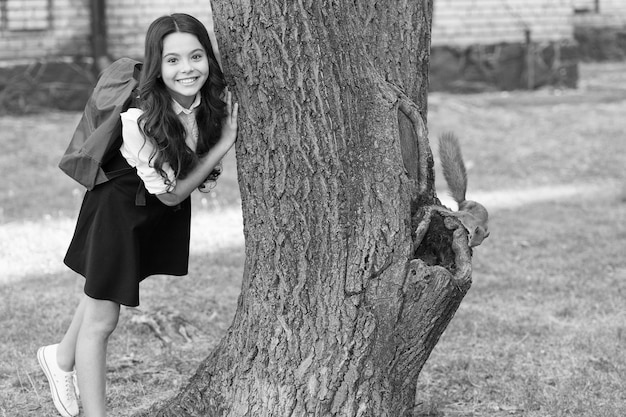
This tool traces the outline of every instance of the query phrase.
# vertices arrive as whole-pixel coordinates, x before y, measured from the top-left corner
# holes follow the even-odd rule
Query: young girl
[[[156,274],[185,275],[188,267],[190,215],[190,194],[209,179],[215,179],[219,162],[234,144],[237,134],[238,104],[231,104],[231,94],[226,92],[226,102],[221,100],[225,85],[224,77],[214,54],[206,28],[194,17],[182,14],[160,17],[150,25],[146,36],[144,62],[140,80],[138,105],[121,114],[123,143],[118,155],[104,167],[106,172],[129,172],[115,177],[86,193],[79,215],[75,233],[64,261],[72,269],[85,277],[84,295],[76,310],[70,325],[60,343],[40,348],[37,356],[49,382],[55,406],[63,416],[77,416],[79,411],[75,389],[76,379],[84,412],[87,417],[105,416],[105,376],[107,341],[117,325],[121,305],[134,306],[139,305],[139,282],[148,276]]]

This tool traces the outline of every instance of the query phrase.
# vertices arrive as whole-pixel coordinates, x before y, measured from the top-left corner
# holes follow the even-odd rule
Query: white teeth
[[[178,80],[178,82],[184,85],[188,85],[193,84],[196,80],[198,78],[186,78],[188,79],[184,79]]]

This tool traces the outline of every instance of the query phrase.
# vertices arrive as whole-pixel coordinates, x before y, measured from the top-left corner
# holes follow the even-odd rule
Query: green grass
[[[491,216],[491,235],[474,253],[473,285],[419,377],[416,416],[550,416],[623,417],[626,413],[626,185],[626,149],[623,90],[626,86],[626,65],[607,64],[583,67],[583,88],[576,91],[551,91],[479,94],[460,96],[437,94],[430,97],[429,125],[432,141],[441,131],[452,130],[459,134],[469,169],[470,190],[483,195]],[[0,168],[6,180],[0,188],[0,269],[7,264],[11,272],[0,277],[0,416],[37,417],[56,415],[43,374],[39,371],[34,354],[38,346],[58,340],[67,326],[82,289],[82,281],[59,264],[81,199],[81,189],[55,167],[79,116],[75,113],[53,113],[15,118],[1,117],[4,151],[0,157]],[[225,173],[213,194],[194,196],[195,225],[189,277],[152,277],[143,283],[141,309],[123,309],[119,327],[111,338],[108,367],[110,414],[129,417],[132,411],[174,393],[227,330],[235,310],[244,261],[233,153],[225,163]],[[164,346],[147,327],[134,321],[139,314],[164,309],[174,310],[189,321],[195,343],[185,343],[178,338],[172,346]],[[536,187],[556,186],[553,198],[529,199]],[[580,186],[580,192],[564,198],[557,191],[559,186]],[[441,194],[445,193],[443,184],[437,184]]]

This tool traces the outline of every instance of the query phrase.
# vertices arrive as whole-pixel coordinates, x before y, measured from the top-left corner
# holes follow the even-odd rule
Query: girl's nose
[[[182,65],[182,72],[186,72],[184,73],[190,72],[194,69],[193,68],[189,60],[183,60]]]

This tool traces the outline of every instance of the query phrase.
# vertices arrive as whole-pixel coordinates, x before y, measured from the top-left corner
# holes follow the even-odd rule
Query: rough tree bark
[[[433,161],[425,127],[428,66],[432,1],[320,0],[213,0],[217,32],[225,67],[241,107],[237,154],[246,246],[246,265],[235,320],[223,339],[177,396],[150,409],[144,416],[409,416],[413,408],[417,376],[471,284],[471,256],[465,231],[456,220],[431,208],[439,204],[434,188]]]

